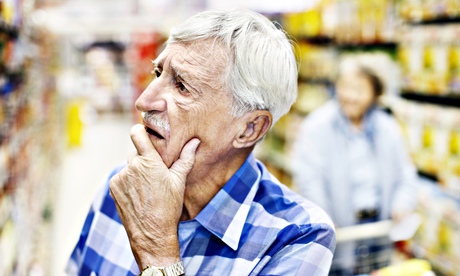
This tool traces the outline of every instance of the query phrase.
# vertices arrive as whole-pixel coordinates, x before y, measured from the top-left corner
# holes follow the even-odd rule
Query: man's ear
[[[250,147],[254,145],[267,133],[270,128],[272,124],[272,116],[270,112],[265,110],[256,110],[247,113],[240,118],[242,126],[240,131],[237,134],[233,142],[233,146],[236,148],[243,148]]]

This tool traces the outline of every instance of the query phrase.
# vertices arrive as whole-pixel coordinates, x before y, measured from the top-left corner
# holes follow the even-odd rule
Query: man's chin
[[[178,160],[180,156],[180,152],[176,154],[174,153],[168,152],[166,146],[162,145],[155,146],[155,144],[154,143],[155,149],[156,147],[158,153],[162,159],[164,164],[169,168]]]
[[[168,165],[167,162],[168,158],[167,156],[166,141],[163,139],[159,139],[155,137],[150,136],[150,141],[151,139],[152,144],[157,152],[161,157],[164,163]],[[169,164],[168,168],[170,166]]]

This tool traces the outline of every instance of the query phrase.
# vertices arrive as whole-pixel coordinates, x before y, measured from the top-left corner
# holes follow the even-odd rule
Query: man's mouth
[[[146,126],[145,128],[148,133],[160,139],[164,139],[164,137],[162,136],[157,132],[150,128],[149,128]]]

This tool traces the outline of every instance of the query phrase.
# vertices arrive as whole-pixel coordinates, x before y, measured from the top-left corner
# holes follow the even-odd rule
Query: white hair
[[[289,111],[297,96],[297,65],[293,52],[293,48],[285,33],[266,18],[258,13],[246,10],[233,10],[231,11],[206,11],[193,16],[180,25],[172,29],[167,43],[183,43],[206,39],[213,39],[224,47],[230,55],[230,62],[225,71],[223,78],[224,86],[232,93],[233,101],[232,109],[234,117],[238,117],[252,110],[267,110],[273,115],[273,123]]]

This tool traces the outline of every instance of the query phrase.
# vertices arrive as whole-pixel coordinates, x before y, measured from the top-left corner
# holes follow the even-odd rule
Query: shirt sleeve
[[[306,231],[302,231],[302,234],[292,242],[283,247],[271,257],[267,255],[250,275],[301,275],[324,276],[328,275],[331,265],[336,243],[334,230],[329,224],[317,224],[312,226],[307,226]],[[257,267],[264,267],[257,272]]]
[[[108,193],[109,186],[110,180],[121,168],[121,167],[114,170],[106,179],[96,195],[91,205],[90,209],[86,218],[78,241],[72,253],[68,262],[65,270],[67,275],[79,275],[82,267],[84,264],[84,260],[83,256],[87,247],[87,242],[94,220],[95,214],[101,209],[101,205]]]

